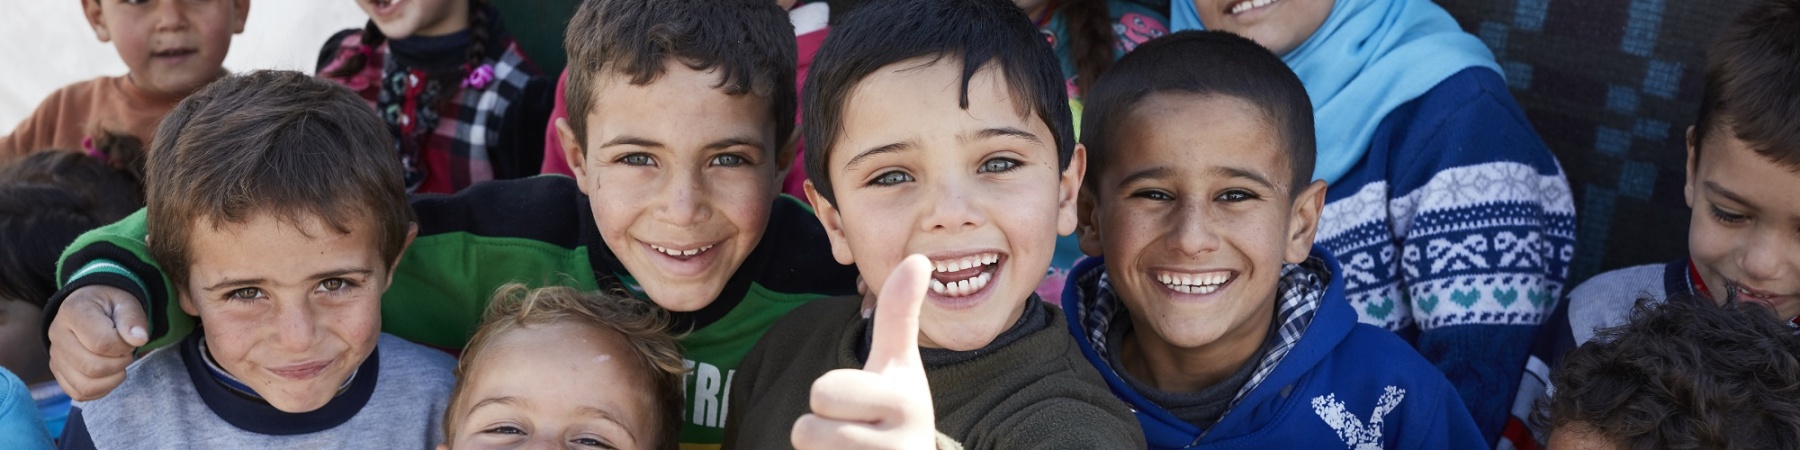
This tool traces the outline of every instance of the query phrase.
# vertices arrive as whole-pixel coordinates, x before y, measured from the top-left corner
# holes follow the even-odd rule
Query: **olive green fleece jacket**
[[[1034,299],[1028,307],[1047,308],[1050,324],[990,353],[940,367],[926,367],[938,431],[969,449],[1143,449],[1146,445],[1137,421],[1127,406],[1112,395],[1102,378],[1087,361],[1068,332],[1063,313],[1054,306]],[[860,316],[861,297],[839,297],[811,302],[799,307],[774,325],[747,355],[732,383],[724,449],[791,449],[790,432],[795,421],[809,411],[809,394],[814,380],[832,369],[863,367],[858,355],[868,321]]]

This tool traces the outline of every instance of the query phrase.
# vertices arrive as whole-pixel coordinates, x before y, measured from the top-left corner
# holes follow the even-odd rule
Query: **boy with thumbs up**
[[[768,332],[746,358],[732,384],[726,448],[838,448],[855,445],[914,449],[931,443],[899,439],[920,436],[919,388],[904,380],[926,379],[937,447],[996,448],[1144,448],[1142,433],[1128,409],[1116,399],[1065,330],[1061,312],[1032,294],[1048,269],[1057,235],[1074,231],[1076,197],[1086,159],[1073,140],[1066,98],[1055,57],[1022,11],[1004,0],[876,0],[849,14],[818,51],[804,94],[808,177],[806,188],[839,263],[854,264],[870,286],[883,286],[906,255],[923,255],[931,269],[916,319],[917,331],[886,326],[910,300],[881,300],[882,327],[859,316],[860,297],[820,300],[795,309]],[[860,366],[875,377],[840,371]],[[880,390],[854,388],[891,381]]]

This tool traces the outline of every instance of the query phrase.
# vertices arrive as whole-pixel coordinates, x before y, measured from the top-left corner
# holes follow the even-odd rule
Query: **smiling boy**
[[[130,366],[128,380],[105,399],[76,403],[60,443],[65,448],[350,448],[380,443],[385,448],[429,448],[438,441],[441,415],[451,387],[453,359],[446,355],[380,332],[382,292],[389,286],[394,267],[416,232],[397,162],[391,158],[384,126],[361,100],[345,88],[295,72],[260,72],[223,79],[189,97],[170,113],[148,161],[146,231],[154,234],[148,253],[167,268],[182,310],[203,324],[172,346],[153,351]]]
[[[128,69],[128,75],[101,77],[65,86],[41,102],[36,110],[13,129],[10,135],[0,136],[0,167],[8,164],[25,154],[51,148],[83,150],[85,141],[109,132],[128,134],[150,143],[161,118],[184,97],[227,73],[220,67],[229,48],[232,35],[243,32],[249,9],[249,0],[160,0],[138,1],[112,0],[81,0],[85,18],[100,42],[111,42]]]
[[[1119,61],[1090,92],[1082,134],[1090,156],[1090,176],[1081,191],[1079,238],[1088,259],[1077,266],[1063,300],[1070,332],[1119,398],[1131,403],[1151,448],[1388,448],[1425,449],[1485,447],[1472,419],[1447,380],[1404,342],[1385,330],[1360,322],[1344,297],[1340,269],[1329,253],[1313,245],[1327,184],[1313,179],[1314,137],[1308,99],[1298,80],[1273,54],[1250,40],[1227,33],[1190,31],[1152,40]]]
[[[1074,203],[1085,159],[1073,141],[1067,102],[1056,60],[1024,14],[1004,0],[871,1],[851,13],[828,37],[812,68],[805,95],[808,191],[839,263],[854,263],[869,286],[880,286],[908,254],[923,254],[935,268],[918,319],[918,347],[930,388],[937,432],[967,448],[1142,448],[1141,436],[1124,405],[1107,395],[1103,383],[1083,361],[1063,328],[1058,310],[1032,294],[1049,265],[1056,236],[1073,231]],[[816,301],[784,317],[747,357],[733,387],[726,445],[736,448],[792,448],[796,421],[809,411],[808,391],[814,380],[834,369],[863,366],[870,353],[870,321],[859,317],[860,296]]]
[[[1765,306],[1786,322],[1800,320],[1800,150],[1800,89],[1791,81],[1800,76],[1800,0],[1761,0],[1749,6],[1724,32],[1709,52],[1703,97],[1696,122],[1688,128],[1685,196],[1692,211],[1688,239],[1689,254],[1666,263],[1630,267],[1599,274],[1570,291],[1539,333],[1513,403],[1504,439],[1519,448],[1545,441],[1547,430],[1531,430],[1529,418],[1535,403],[1551,389],[1549,372],[1560,364],[1565,354],[1591,340],[1597,330],[1626,324],[1634,304],[1642,297],[1658,302],[1675,295],[1698,296],[1724,305],[1729,299]]]
[[[721,442],[731,379],[744,355],[778,317],[814,298],[855,293],[855,271],[832,260],[824,230],[803,203],[777,193],[790,153],[780,152],[792,131],[794,111],[794,39],[785,12],[768,0],[596,0],[584,2],[571,20],[565,43],[571,58],[567,96],[572,120],[557,125],[576,178],[546,177],[480,183],[454,196],[420,196],[412,201],[420,223],[420,235],[395,271],[393,288],[383,297],[384,331],[441,348],[462,348],[496,288],[511,282],[569,285],[584,291],[620,285],[669,310],[692,371],[685,378],[682,444],[691,448],[711,448]],[[51,322],[52,369],[75,398],[96,398],[117,382],[114,366],[141,340],[129,341],[141,298],[149,306],[149,338],[158,340],[190,319],[169,307],[155,268],[120,250],[132,247],[129,236],[114,229],[82,237],[64,258],[62,277],[69,283],[45,311],[76,310]],[[71,277],[85,267],[123,267],[151,286]],[[95,283],[119,288],[105,295],[73,291]]]

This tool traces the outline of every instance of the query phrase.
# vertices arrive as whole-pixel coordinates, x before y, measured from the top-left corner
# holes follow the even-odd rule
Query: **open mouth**
[[[194,48],[176,48],[172,49],[166,49],[152,52],[151,56],[157,58],[178,58],[192,55],[198,53],[198,50]]]
[[[371,2],[377,12],[385,15],[392,13],[395,9],[395,5],[400,4],[406,0],[375,0]]]
[[[1730,291],[1734,293],[1738,300],[1759,303],[1773,307],[1777,303],[1789,301],[1792,297],[1771,292],[1751,288],[1732,280],[1727,280],[1726,283]]]
[[[654,250],[665,255],[678,259],[684,260],[693,258],[715,247],[717,243],[682,249],[671,247],[666,247],[653,244],[646,244]]]
[[[932,275],[931,289],[934,294],[945,297],[965,297],[981,291],[990,284],[1002,258],[998,253],[988,252],[947,259],[933,259],[934,271]]]
[[[1235,274],[1229,271],[1218,271],[1199,273],[1191,273],[1159,271],[1153,274],[1164,287],[1182,294],[1199,295],[1209,294],[1218,290],[1235,279]]]
[[[1279,2],[1283,0],[1244,0],[1232,4],[1227,7],[1225,13],[1235,15],[1262,8]]]

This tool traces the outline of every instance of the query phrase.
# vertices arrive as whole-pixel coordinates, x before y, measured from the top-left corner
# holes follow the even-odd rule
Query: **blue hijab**
[[[1302,81],[1313,105],[1318,149],[1314,177],[1334,184],[1367,154],[1375,130],[1391,111],[1427,92],[1448,77],[1469,67],[1484,67],[1500,72],[1491,52],[1478,38],[1464,32],[1446,11],[1427,0],[1338,0],[1320,28],[1299,46],[1282,58]],[[1171,31],[1204,29],[1192,0],[1171,0]]]

